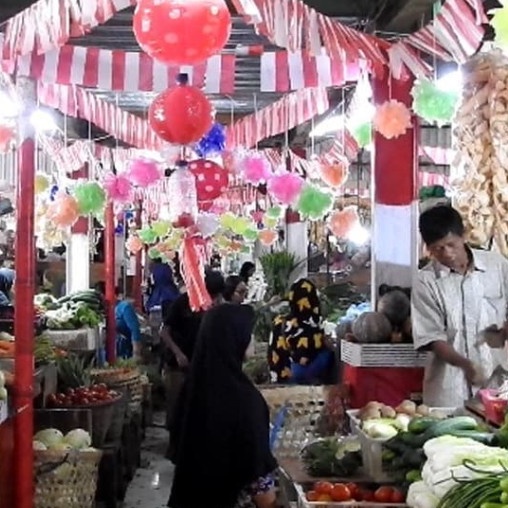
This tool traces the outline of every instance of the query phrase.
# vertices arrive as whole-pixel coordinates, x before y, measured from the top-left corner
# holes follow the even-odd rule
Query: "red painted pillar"
[[[15,243],[16,263],[15,298],[16,296],[14,333],[16,338],[14,399],[14,407],[16,412],[14,434],[14,444],[15,460],[14,464],[15,502],[16,508],[33,508],[33,502],[33,391],[34,360],[33,355],[34,329],[34,316],[35,254],[34,218],[34,185],[36,152],[35,147],[35,134],[30,123],[30,117],[35,100],[35,83],[27,79],[19,80],[19,91],[24,110],[19,122],[20,134],[20,144],[18,154],[18,171],[16,205],[17,223]]]
[[[142,286],[143,278],[142,255],[143,251],[141,250],[135,253],[135,272],[133,280],[133,294],[136,310],[141,311],[143,306],[142,297]],[[142,226],[142,200],[140,200],[137,205],[135,218],[136,228],[140,229]]]
[[[106,359],[109,364],[114,364],[116,357],[116,333],[115,310],[116,301],[115,288],[116,284],[115,255],[115,233],[114,214],[113,203],[108,203],[105,213],[104,248],[105,248],[105,277],[106,295],[105,293],[107,311],[106,320]]]
[[[400,137],[389,140],[377,132],[374,136],[374,168],[373,172],[374,186],[374,202],[372,208],[374,224],[372,252],[373,279],[372,283],[373,293],[377,298],[377,289],[380,284],[398,285],[410,288],[413,271],[417,265],[417,245],[416,224],[418,209],[417,203],[418,141],[418,123],[413,115],[413,127]],[[413,80],[402,81],[386,76],[382,79],[373,79],[372,84],[375,104],[379,105],[390,99],[398,100],[410,108],[412,103],[410,92],[413,85]]]

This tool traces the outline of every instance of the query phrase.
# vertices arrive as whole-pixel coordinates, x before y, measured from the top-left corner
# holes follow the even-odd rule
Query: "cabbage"
[[[62,442],[64,437],[62,433],[58,429],[52,428],[48,428],[50,429],[41,430],[34,436],[34,440],[42,443],[48,448],[52,447],[56,444]]]
[[[56,443],[50,447],[49,448],[50,450],[57,451],[68,451],[72,450],[72,446],[62,441],[63,442]]]
[[[42,442],[35,440],[33,442],[33,450],[38,451],[48,450],[47,449],[47,447]]]
[[[79,428],[69,431],[64,438],[65,443],[69,444],[73,449],[80,449],[87,448],[91,446],[91,438],[90,434],[86,431]]]

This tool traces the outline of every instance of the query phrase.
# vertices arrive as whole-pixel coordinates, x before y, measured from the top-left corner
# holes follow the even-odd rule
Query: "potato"
[[[396,412],[406,414],[410,416],[414,416],[416,413],[417,406],[414,402],[409,400],[405,400],[396,408],[395,409]]]
[[[379,419],[382,417],[380,409],[372,408],[372,407],[362,412],[360,418],[362,422],[374,419]]]
[[[386,405],[383,405],[380,410],[382,418],[395,418],[397,414],[394,408],[391,407]]]
[[[423,404],[419,406],[418,406],[416,410],[416,413],[421,416],[428,416],[430,415],[430,411],[429,407]]]

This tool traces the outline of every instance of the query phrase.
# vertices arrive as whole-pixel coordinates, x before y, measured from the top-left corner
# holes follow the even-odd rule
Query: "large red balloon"
[[[231,16],[224,0],[138,0],[133,20],[133,29],[137,40],[141,48],[151,57],[167,64],[180,65],[195,65],[220,52],[228,41],[231,29]]]
[[[197,142],[209,131],[213,123],[212,106],[206,97],[198,88],[182,84],[163,92],[156,97],[149,109],[149,121],[150,125],[157,135],[166,141],[173,144],[185,145]]]
[[[196,189],[198,202],[211,202],[217,198],[227,189],[229,182],[228,172],[216,163],[208,160],[201,159],[190,162],[189,167],[190,171],[194,174],[196,181]]]

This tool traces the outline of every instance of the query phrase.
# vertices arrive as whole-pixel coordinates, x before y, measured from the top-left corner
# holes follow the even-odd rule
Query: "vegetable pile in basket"
[[[101,295],[96,290],[88,290],[75,293],[64,297],[57,300],[50,295],[44,294],[35,296],[34,301],[36,305],[43,309],[47,328],[53,330],[73,330],[83,328],[93,328],[99,325],[103,320],[104,309]]]
[[[349,503],[355,501],[373,503],[403,503],[406,496],[402,491],[392,486],[380,486],[356,483],[352,482],[348,483],[334,483],[321,481],[315,483],[310,491],[309,489],[305,495],[308,502],[326,502]]]

